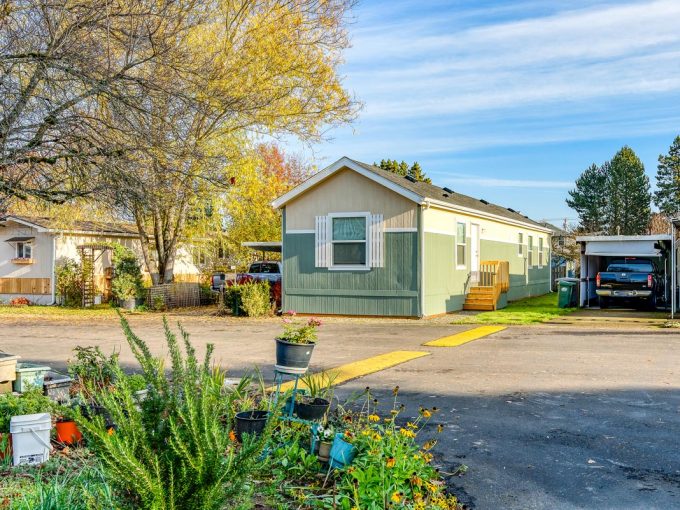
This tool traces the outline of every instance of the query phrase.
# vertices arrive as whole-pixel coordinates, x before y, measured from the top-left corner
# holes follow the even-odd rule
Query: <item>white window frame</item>
[[[518,232],[517,238],[518,252],[518,257],[523,258],[525,253],[524,234],[523,232]]]
[[[338,213],[328,213],[327,236],[328,242],[330,245],[330,263],[328,269],[332,271],[370,271],[370,235],[370,222],[371,212],[342,212]],[[363,217],[366,224],[366,239],[363,241],[365,245],[365,264],[362,265],[334,264],[334,244],[344,242],[342,241],[333,241],[333,218],[346,218],[349,217]],[[346,242],[359,242],[359,240],[343,241]]]
[[[16,243],[15,250],[16,259],[27,260],[31,260],[33,257],[33,244],[29,241],[21,241]],[[25,250],[27,246],[29,250],[29,256],[25,256],[26,251]],[[21,256],[19,251],[20,246],[23,248]]]
[[[527,252],[528,256],[527,263],[527,267],[534,267],[534,243],[533,245],[534,236],[532,235],[528,235],[527,238]]]
[[[544,247],[544,241],[543,237],[538,237],[538,268],[542,268],[544,265],[544,251],[543,253]]]
[[[456,220],[455,239],[455,249],[454,258],[455,256],[456,269],[466,269],[468,261],[467,260],[467,245],[468,221],[460,221]],[[458,259],[458,246],[464,246],[465,259],[461,265]],[[458,229],[458,225],[463,224],[465,229],[465,234],[463,242],[459,242]]]

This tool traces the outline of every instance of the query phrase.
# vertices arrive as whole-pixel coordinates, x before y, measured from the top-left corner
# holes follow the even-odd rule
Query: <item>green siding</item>
[[[455,266],[455,236],[425,232],[425,316],[435,315],[462,309],[463,304],[465,300],[464,287],[468,272],[466,269],[457,270]],[[470,251],[470,243],[468,238],[466,258],[469,261]]]
[[[481,240],[481,260],[508,260],[510,268],[510,289],[507,295],[508,301],[513,301],[527,297],[542,295],[550,292],[550,269],[548,264],[541,268],[533,267],[528,269],[528,274],[525,266],[526,262],[524,258],[518,256],[518,245],[514,243],[509,243],[497,241]],[[550,261],[549,252],[546,257],[546,261]]]
[[[417,232],[393,233],[387,232],[384,238],[384,268],[371,268],[367,271],[334,271],[315,267],[315,234],[284,234],[283,278],[284,284],[283,309],[306,313],[355,315],[418,316],[418,290],[417,267],[418,253]]]

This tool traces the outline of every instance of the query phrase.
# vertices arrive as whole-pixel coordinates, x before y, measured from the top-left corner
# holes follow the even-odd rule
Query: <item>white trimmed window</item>
[[[519,258],[524,256],[524,236],[522,232],[520,232],[517,237],[518,247],[518,254]]]
[[[458,268],[466,268],[466,222],[457,222],[456,241],[456,264]]]
[[[32,259],[32,244],[28,242],[16,242],[16,259]]]
[[[368,254],[367,241],[367,216],[343,216],[339,217],[331,216],[331,234],[332,258],[332,267],[344,267],[348,266],[359,267],[367,267]]]
[[[533,240],[533,236],[529,235],[527,239],[527,244],[528,244],[527,248],[528,260],[528,267],[533,267],[534,263],[534,256],[533,249],[534,251]]]
[[[331,270],[370,270],[371,268],[384,267],[384,234],[383,215],[364,212],[355,212],[351,213],[331,213],[325,216],[317,216],[315,222],[315,266],[327,268]]]
[[[544,238],[540,237],[539,236],[538,241],[538,266],[543,268],[544,262],[543,239]]]

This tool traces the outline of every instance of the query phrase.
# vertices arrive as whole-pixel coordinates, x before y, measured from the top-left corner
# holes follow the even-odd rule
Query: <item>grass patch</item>
[[[84,308],[73,308],[57,306],[38,305],[20,306],[12,306],[6,305],[0,306],[0,318],[19,317],[36,317],[56,319],[85,318],[89,319],[96,318],[116,318],[116,310],[107,304]]]
[[[455,324],[497,324],[520,325],[542,323],[551,320],[552,318],[572,313],[577,308],[558,308],[557,304],[558,296],[557,292],[541,296],[528,298],[510,303],[506,308],[494,311],[484,312],[473,315],[461,316],[452,322]]]

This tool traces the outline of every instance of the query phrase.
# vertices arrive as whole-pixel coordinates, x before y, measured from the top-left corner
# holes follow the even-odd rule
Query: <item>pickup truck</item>
[[[663,295],[663,278],[652,260],[646,258],[626,257],[626,258],[613,260],[608,266],[606,271],[598,273],[596,277],[596,293],[599,299],[600,308],[608,308],[612,303],[633,300],[652,309],[656,308],[657,299]]]
[[[281,271],[281,263],[276,261],[259,261],[251,264],[246,273],[238,273],[235,280],[237,284],[247,280],[267,280],[272,284],[281,280],[282,276]],[[211,287],[213,291],[219,291],[227,285],[226,278],[226,274],[222,272],[214,272],[211,278]]]

